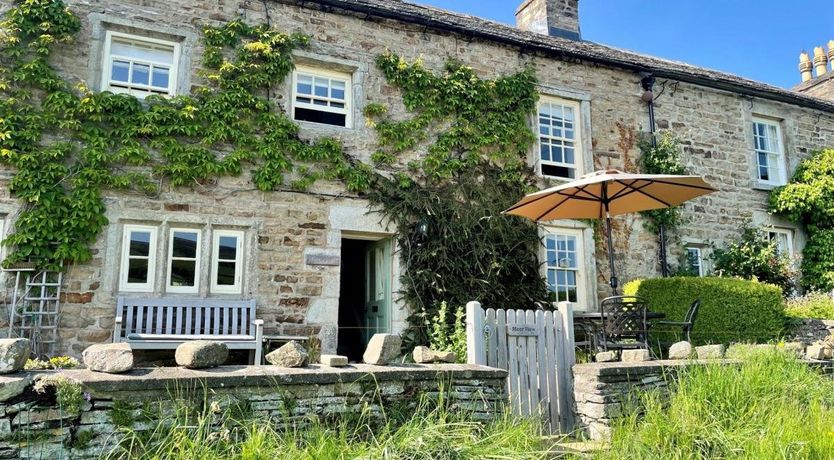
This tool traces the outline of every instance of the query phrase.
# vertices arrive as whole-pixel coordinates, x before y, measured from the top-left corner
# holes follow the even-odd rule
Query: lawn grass
[[[126,438],[117,449],[104,457],[108,459],[201,460],[218,459],[264,460],[395,459],[436,460],[471,459],[540,459],[545,457],[541,443],[540,427],[537,422],[504,415],[489,423],[474,421],[470,414],[449,410],[441,401],[425,399],[409,410],[394,414],[384,414],[382,419],[370,416],[372,411],[326,424],[314,418],[293,427],[281,428],[265,419],[231,413],[217,414],[209,409],[194,413],[184,406],[174,411],[174,416],[150,431],[136,431],[130,428],[121,429]]]
[[[784,353],[772,351],[752,353],[740,365],[721,365],[693,366],[673,380],[673,391],[668,399],[656,393],[641,394],[635,402],[642,411],[627,410],[628,415],[615,424],[610,449],[599,455],[599,459],[834,459],[834,380]]]

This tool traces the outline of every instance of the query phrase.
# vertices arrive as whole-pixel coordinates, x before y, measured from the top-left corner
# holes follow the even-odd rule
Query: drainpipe
[[[644,74],[640,82],[641,86],[644,91],[642,99],[647,104],[649,121],[650,142],[653,148],[657,148],[656,131],[656,125],[655,120],[653,87],[655,83],[655,79],[653,75],[649,74]],[[658,239],[659,237],[659,260],[661,267],[661,273],[663,277],[668,277],[669,273],[667,259],[667,248],[665,227],[662,223],[659,227]]]

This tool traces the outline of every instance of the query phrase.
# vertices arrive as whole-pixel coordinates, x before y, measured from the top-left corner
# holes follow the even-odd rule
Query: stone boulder
[[[606,351],[604,352],[600,352],[596,353],[595,358],[595,362],[601,363],[604,362],[612,362],[617,361],[618,356],[616,351]]]
[[[84,365],[89,369],[93,371],[116,374],[130,371],[133,367],[134,363],[134,359],[131,347],[128,343],[106,343],[104,344],[95,344],[90,346],[83,351],[82,356]]]
[[[200,340],[196,340],[183,343],[177,347],[175,354],[176,363],[180,366],[191,369],[198,369],[216,367],[225,363],[228,358],[229,352],[228,348],[225,343],[216,341]]]
[[[378,365],[385,365],[397,358],[400,354],[402,344],[400,336],[393,334],[381,333],[373,335],[363,355],[363,362],[367,364]]]
[[[304,366],[307,362],[308,358],[308,354],[302,345],[295,341],[290,341],[279,348],[269,353],[265,357],[266,361],[271,364],[282,367],[292,368]]]
[[[425,346],[416,346],[413,351],[413,358],[416,363],[422,363],[426,364],[431,363],[455,363],[457,360],[457,355],[453,352],[437,351]]]
[[[320,355],[320,364],[331,367],[342,367],[347,366],[349,361],[347,356],[337,355]]]
[[[698,359],[720,359],[724,358],[725,352],[725,346],[722,344],[718,344],[714,345],[707,345],[699,346],[695,348]]]
[[[31,345],[29,340],[24,338],[12,338],[8,339],[0,339],[0,374],[6,374],[16,372],[23,369],[27,360],[30,356],[31,350]]]
[[[825,354],[825,347],[818,345],[811,345],[806,348],[805,353],[805,358],[809,360],[822,360],[826,359]]]
[[[677,360],[688,359],[693,356],[693,348],[691,344],[687,341],[681,341],[674,344],[670,346],[668,354],[669,359]]]
[[[651,359],[650,351],[645,349],[629,349],[621,351],[621,362],[641,362],[650,361]]]
[[[781,344],[776,348],[781,348],[786,352],[799,358],[804,357],[806,345],[802,342],[787,342],[783,344]]]

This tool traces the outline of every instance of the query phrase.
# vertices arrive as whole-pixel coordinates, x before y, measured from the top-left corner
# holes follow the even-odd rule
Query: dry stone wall
[[[437,399],[441,391],[449,403],[449,409],[473,414],[474,419],[488,421],[502,412],[506,371],[477,366],[448,364],[444,365],[390,365],[385,367],[360,365],[337,369],[318,366],[290,369],[271,367],[226,367],[203,372],[181,368],[138,369],[126,374],[114,375],[82,370],[30,373],[0,377],[0,459],[96,458],[116,447],[124,435],[119,431],[125,427],[141,433],[155,429],[162,423],[176,424],[175,411],[181,406],[196,410],[212,410],[220,421],[222,413],[247,414],[252,418],[286,428],[302,426],[316,417],[326,422],[345,417],[358,417],[363,414],[373,420],[393,411],[412,412],[422,398]],[[79,383],[85,397],[77,414],[56,403],[53,389],[38,394],[32,388],[40,380],[58,377]]]
[[[569,60],[388,19],[340,14],[317,9],[314,2],[266,2],[159,0],[67,1],[84,24],[75,44],[61,46],[51,61],[67,79],[97,87],[100,78],[103,31],[109,28],[156,37],[181,37],[188,46],[180,86],[186,89],[202,84],[198,71],[203,51],[198,38],[201,24],[241,19],[251,23],[268,22],[286,32],[303,32],[313,37],[310,49],[298,53],[297,61],[327,67],[353,69],[354,123],[352,128],[332,128],[302,123],[302,137],[336,136],[349,154],[368,162],[375,149],[375,132],[362,121],[361,110],[369,102],[387,104],[394,119],[408,118],[399,94],[374,66],[374,58],[389,49],[410,60],[422,59],[428,68],[440,70],[449,58],[473,66],[482,77],[492,78],[533,66],[540,81],[542,94],[580,100],[587,106],[585,172],[598,168],[632,169],[639,154],[631,134],[647,130],[648,120],[637,73],[573,59]],[[62,308],[59,352],[77,355],[89,344],[108,341],[112,335],[121,245],[121,224],[130,223],[159,225],[161,257],[168,228],[180,225],[203,228],[243,228],[247,231],[243,298],[256,298],[266,334],[320,335],[324,352],[336,351],[341,237],[352,232],[391,234],[394,230],[369,211],[367,200],[347,193],[338,183],[317,184],[308,194],[289,191],[258,192],[246,172],[238,178],[219,178],[216,183],[173,189],[164,184],[156,198],[111,192],[107,197],[107,216],[112,224],[95,244],[93,261],[69,268]],[[749,219],[766,222],[767,191],[755,185],[751,125],[753,115],[781,120],[790,172],[800,159],[816,149],[834,144],[834,114],[674,81],[660,79],[655,90],[657,127],[673,131],[683,142],[682,159],[693,173],[702,175],[720,191],[684,205],[684,216],[690,219],[673,235],[669,260],[677,260],[682,242],[720,245],[738,235],[740,226]],[[659,275],[656,237],[644,229],[638,217],[626,216],[615,218],[617,264],[621,280]],[[584,281],[590,294],[584,306],[592,305],[595,292],[607,296],[605,252],[598,247],[595,255],[588,253]],[[13,219],[19,204],[7,189],[12,172],[0,169],[0,214]],[[405,327],[406,307],[396,304],[391,322],[395,333]],[[280,106],[287,109],[290,88],[285,84],[271,95]],[[164,270],[158,267],[156,296],[167,295],[163,288]],[[394,263],[394,291],[398,290],[398,265]],[[8,275],[0,297],[10,293]],[[542,180],[541,186],[556,184]]]

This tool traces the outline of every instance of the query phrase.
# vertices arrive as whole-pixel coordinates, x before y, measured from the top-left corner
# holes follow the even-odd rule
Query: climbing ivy
[[[82,262],[91,258],[90,246],[107,223],[102,190],[112,188],[155,194],[161,178],[176,186],[197,186],[217,176],[241,174],[245,164],[251,165],[253,183],[263,192],[288,184],[302,190],[319,180],[341,179],[352,192],[368,188],[371,169],[346,157],[337,139],[325,138],[309,143],[298,139],[298,127],[265,96],[293,70],[291,51],[310,43],[306,36],[285,34],[265,26],[250,26],[235,20],[222,26],[204,28],[206,84],[191,95],[168,98],[149,95],[143,102],[132,95],[94,92],[80,84],[74,88],[47,63],[55,43],[69,43],[80,28],[80,21],[60,0],[25,0],[10,9],[0,27],[0,162],[17,170],[9,188],[25,204],[6,243],[13,249],[3,263],[6,267],[25,260],[44,268],[56,268],[62,261]]]
[[[802,275],[801,284],[805,289],[828,291],[834,289],[834,205],[834,149],[826,149],[817,152],[800,163],[788,185],[774,189],[771,193],[769,205],[771,211],[784,216],[794,222],[804,226],[808,233],[808,241],[804,249],[801,267]]]
[[[535,77],[531,69],[494,80],[483,80],[470,68],[452,61],[439,73],[426,69],[421,61],[409,62],[391,52],[378,57],[377,64],[389,82],[401,90],[408,117],[394,119],[385,106],[375,104],[367,106],[365,113],[378,135],[380,147],[374,157],[378,169],[391,168],[391,174],[376,178],[368,196],[388,220],[397,226],[404,275],[402,280],[404,300],[417,312],[410,318],[414,342],[426,342],[425,320],[433,317],[444,300],[452,308],[462,307],[469,300],[477,300],[488,306],[528,308],[549,297],[540,273],[537,254],[541,244],[536,225],[521,218],[502,216],[501,212],[531,190],[536,183],[534,174],[526,165],[527,155],[535,139],[529,127],[529,116],[534,112],[538,96]],[[408,160],[422,151],[428,152],[419,160]]]
[[[403,296],[415,309],[431,316],[444,299],[454,309],[471,299],[498,306],[529,307],[548,297],[536,257],[541,245],[535,224],[499,214],[536,184],[535,174],[526,166],[527,154],[535,139],[528,122],[537,102],[536,79],[531,69],[493,80],[480,79],[473,69],[451,60],[440,73],[427,69],[419,60],[411,63],[390,52],[378,57],[376,64],[390,84],[401,91],[407,117],[394,117],[384,104],[367,104],[365,114],[379,141],[370,166],[346,155],[338,141],[329,137],[307,142],[298,138],[298,127],[268,96],[273,89],[293,70],[292,51],[309,45],[308,36],[285,34],[263,25],[253,26],[237,21],[203,29],[203,84],[190,95],[167,98],[150,95],[142,101],[130,95],[99,92],[66,82],[48,63],[53,44],[71,42],[81,24],[61,0],[24,0],[11,9],[0,26],[0,161],[16,170],[10,189],[25,204],[6,243],[13,248],[4,265],[30,261],[41,267],[56,268],[62,261],[83,262],[91,257],[89,246],[106,226],[103,190],[116,189],[145,194],[156,194],[163,179],[176,187],[199,187],[212,179],[251,170],[254,185],[266,192],[286,185],[302,190],[319,180],[341,180],[349,191],[366,192],[382,214],[397,227],[404,269]],[[426,332],[418,328],[414,339],[424,341]],[[419,222],[429,229],[424,233],[415,231]],[[415,325],[426,324],[416,314],[412,319]]]
[[[663,131],[656,139],[656,143],[652,144],[652,137],[646,136],[638,140],[638,147],[641,151],[641,156],[638,162],[641,172],[649,174],[660,174],[683,175],[689,173],[680,159],[680,145],[678,140],[670,131]],[[654,233],[658,233],[662,225],[668,231],[672,231],[678,227],[684,222],[680,206],[662,209],[646,211],[640,213],[645,219],[645,225],[648,230]]]

